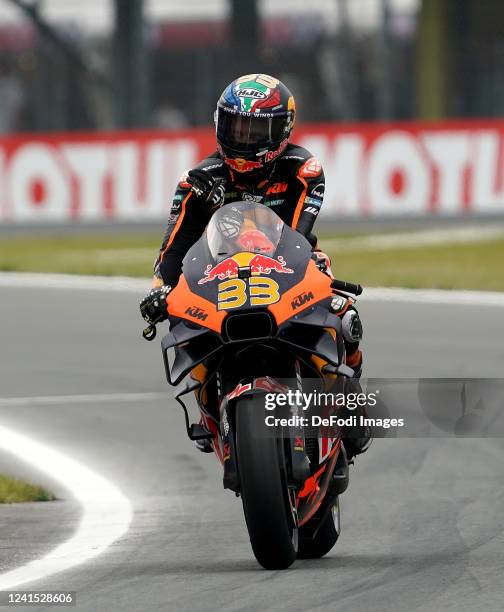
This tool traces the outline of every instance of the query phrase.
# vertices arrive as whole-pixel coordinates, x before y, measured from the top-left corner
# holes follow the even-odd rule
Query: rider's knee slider
[[[342,318],[342,331],[345,341],[349,343],[353,343],[360,342],[362,338],[363,332],[362,324],[358,312],[355,310],[351,309],[344,314]]]

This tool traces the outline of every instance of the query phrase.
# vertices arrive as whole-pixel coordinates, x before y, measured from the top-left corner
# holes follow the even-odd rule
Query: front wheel
[[[295,561],[297,553],[297,526],[293,506],[295,499],[287,487],[283,446],[283,440],[272,436],[264,422],[264,407],[255,398],[240,398],[236,405],[236,432],[238,467],[240,475],[241,494],[245,517],[253,552],[260,565],[266,569],[286,569]]]

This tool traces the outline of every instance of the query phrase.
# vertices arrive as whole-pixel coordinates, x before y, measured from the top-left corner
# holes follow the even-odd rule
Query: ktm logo
[[[311,291],[309,292],[305,292],[297,296],[292,300],[291,305],[292,309],[294,310],[302,306],[306,303],[315,298],[312,292]]]
[[[199,320],[206,320],[208,313],[198,307],[194,306],[191,307],[191,306],[186,309],[185,314],[187,314],[190,316]]]
[[[269,187],[266,193],[266,195],[271,194],[277,194],[285,192],[288,188],[288,184],[286,183],[275,183]]]

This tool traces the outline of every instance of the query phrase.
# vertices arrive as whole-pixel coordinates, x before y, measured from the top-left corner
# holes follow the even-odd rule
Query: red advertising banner
[[[321,214],[327,217],[375,217],[435,214],[444,216],[477,213],[504,213],[504,121],[487,120],[424,124],[408,123],[339,125],[308,125],[295,129],[293,141],[306,147],[322,161],[326,177],[326,195]],[[105,219],[128,220],[164,219],[168,214],[177,181],[182,174],[215,148],[213,129],[174,132],[127,132],[87,134],[29,135],[0,138],[0,222],[93,221]]]

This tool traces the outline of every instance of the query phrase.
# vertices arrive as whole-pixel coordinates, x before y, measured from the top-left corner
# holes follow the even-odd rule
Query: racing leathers
[[[319,268],[331,275],[330,264],[327,257],[317,248],[317,239],[312,233],[312,229],[323,202],[325,184],[323,170],[320,162],[301,146],[289,144],[273,165],[267,176],[256,175],[252,172],[242,173],[229,167],[218,152],[213,153],[181,178],[174,197],[163,242],[154,266],[153,287],[169,289],[177,284],[181,271],[183,258],[189,249],[201,236],[215,210],[225,204],[240,201],[251,201],[261,203],[273,209],[284,222],[305,236],[311,243]],[[359,343],[361,335],[360,319],[354,305],[348,305],[341,312],[346,350],[346,362],[360,377],[362,358]],[[348,453],[352,455],[361,452],[357,447]],[[148,303],[143,307],[148,312]]]

